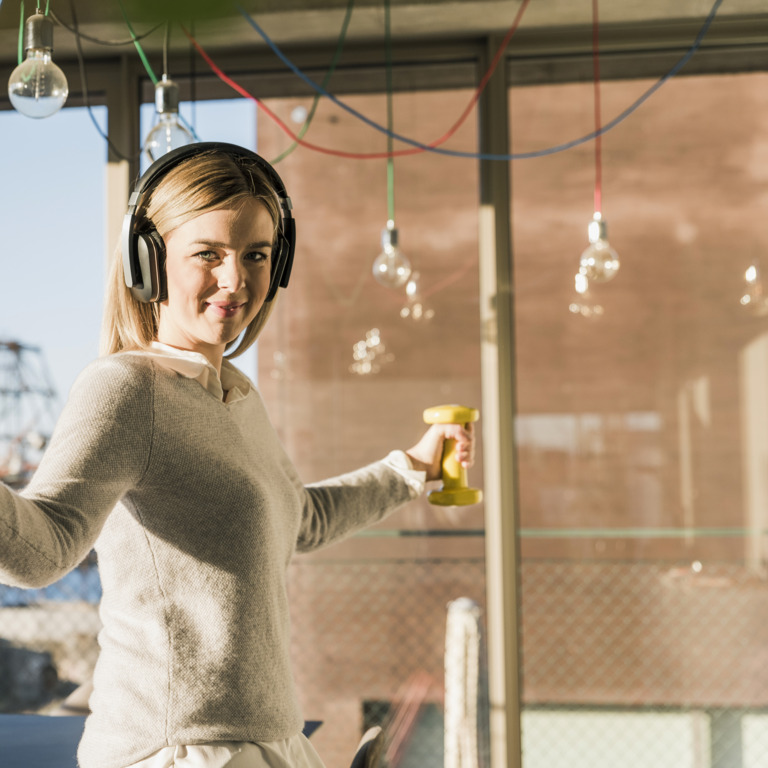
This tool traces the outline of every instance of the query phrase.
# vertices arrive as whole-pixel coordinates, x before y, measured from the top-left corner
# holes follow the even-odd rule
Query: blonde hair
[[[258,162],[246,156],[234,157],[218,150],[208,150],[185,160],[169,170],[156,185],[138,212],[138,227],[144,231],[154,228],[163,239],[177,227],[202,214],[213,210],[237,208],[250,198],[263,203],[271,215],[275,229],[275,238],[280,237],[278,227],[281,219],[280,206],[275,190]],[[104,356],[121,351],[145,349],[156,339],[159,317],[159,304],[140,302],[124,282],[122,247],[118,244],[113,257],[107,283],[99,352]],[[256,341],[276,302],[276,298],[265,303],[240,337],[227,344],[228,358],[240,355]]]

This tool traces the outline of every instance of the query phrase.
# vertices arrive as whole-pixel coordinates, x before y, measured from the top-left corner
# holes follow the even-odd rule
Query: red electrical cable
[[[602,136],[600,132],[601,124],[600,81],[599,43],[598,0],[592,0],[593,22],[592,38],[593,42],[593,52],[594,116],[596,137],[595,138],[595,178],[594,201],[594,212],[602,215]]]
[[[253,101],[294,141],[305,148],[322,153],[349,159],[383,159],[418,154],[426,150],[420,146],[389,152],[355,153],[323,147],[300,138],[273,112],[257,97],[250,93],[222,71],[187,29],[182,26],[184,32],[214,73],[225,83],[242,96]],[[453,126],[440,138],[426,146],[432,148],[439,146],[453,136],[469,115],[498,65],[508,44],[519,25],[530,0],[523,0],[514,21],[496,52],[490,65],[480,82],[468,105]]]
[[[517,29],[530,0],[523,0],[523,1],[513,22],[496,52],[492,61],[488,69],[481,80],[474,94],[469,103],[460,117],[444,136],[428,146],[432,147],[438,146],[451,137],[466,119],[470,112],[477,102],[481,94],[487,85],[512,37]]]

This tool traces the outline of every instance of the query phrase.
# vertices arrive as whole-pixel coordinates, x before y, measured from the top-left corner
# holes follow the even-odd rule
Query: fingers
[[[454,456],[461,466],[470,467],[474,463],[475,449],[475,432],[473,423],[464,425],[458,424],[434,424],[426,431],[418,443],[406,452],[410,459],[415,469],[425,470],[428,480],[440,479],[442,468],[442,457],[445,440],[454,440]]]
[[[452,425],[452,433],[445,436],[455,440],[455,453],[456,459],[463,467],[470,467],[474,464],[475,450],[475,432],[473,423],[469,423],[465,425]]]

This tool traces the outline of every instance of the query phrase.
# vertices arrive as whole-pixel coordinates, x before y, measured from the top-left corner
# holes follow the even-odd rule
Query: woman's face
[[[161,303],[157,340],[171,346],[204,354],[218,370],[227,344],[237,338],[258,313],[267,295],[270,280],[272,244],[275,226],[268,210],[259,200],[249,199],[236,209],[219,209],[204,213],[179,226],[165,236],[166,256],[167,299]]]

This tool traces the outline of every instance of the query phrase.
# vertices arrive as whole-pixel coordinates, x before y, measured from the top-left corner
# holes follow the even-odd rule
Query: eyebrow
[[[198,245],[203,245],[214,248],[221,248],[228,247],[226,243],[220,241],[216,241],[205,239],[196,239],[192,244]],[[260,241],[249,243],[246,247],[246,249],[256,249],[266,247],[272,247],[272,241],[262,240],[264,241]]]

